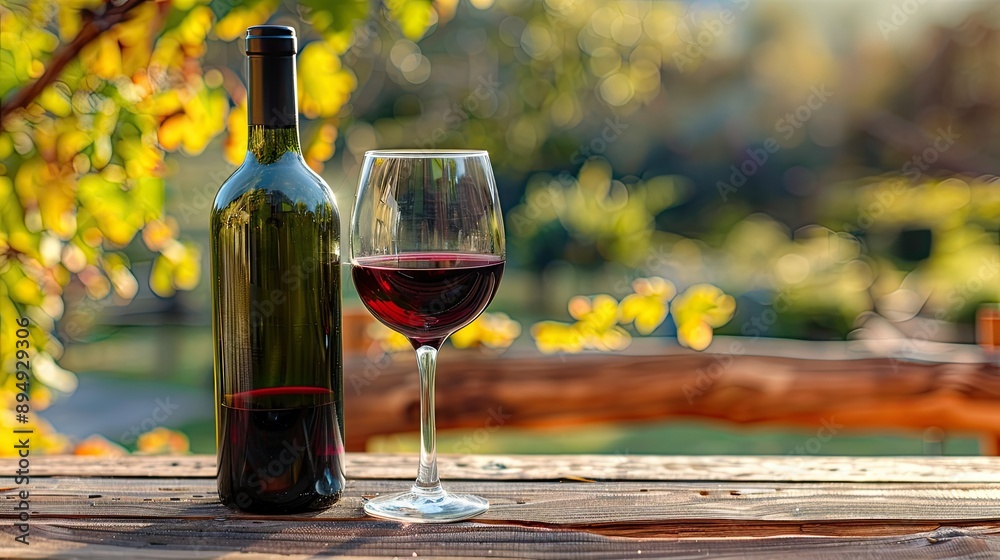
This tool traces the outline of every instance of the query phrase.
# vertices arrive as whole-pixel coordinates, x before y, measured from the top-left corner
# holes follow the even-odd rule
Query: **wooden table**
[[[31,456],[29,484],[14,485],[15,459],[0,459],[3,530],[0,557],[31,558],[53,555],[76,558],[304,558],[314,555],[344,555],[360,557],[630,558],[722,556],[801,559],[807,557],[1000,558],[1000,459],[991,457],[937,458],[744,457],[740,456],[442,456],[442,474],[449,489],[479,493],[491,501],[491,510],[470,522],[442,525],[409,525],[366,517],[361,508],[365,498],[407,487],[414,472],[414,455],[348,454],[349,485],[342,502],[319,514],[291,516],[250,515],[230,511],[216,501],[214,456],[96,458],[56,456]],[[30,490],[29,546],[14,541],[17,493]]]

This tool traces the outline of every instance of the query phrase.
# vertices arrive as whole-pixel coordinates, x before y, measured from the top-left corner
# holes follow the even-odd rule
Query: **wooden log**
[[[879,358],[819,360],[738,354],[663,353],[658,355],[596,354],[546,357],[531,353],[491,358],[474,352],[445,351],[438,364],[436,417],[439,429],[472,429],[499,425],[536,428],[573,426],[612,422],[644,422],[678,418],[703,418],[745,424],[842,429],[921,431],[934,426],[949,431],[1000,432],[1000,371],[994,366],[976,363],[918,363]],[[419,410],[417,378],[411,356],[401,355],[388,363],[356,356],[345,364],[345,404],[348,450],[362,450],[371,436],[417,431]]]

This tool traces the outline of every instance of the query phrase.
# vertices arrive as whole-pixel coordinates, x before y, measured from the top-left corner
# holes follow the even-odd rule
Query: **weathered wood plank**
[[[1000,484],[908,484],[696,482],[523,482],[453,481],[446,484],[452,491],[476,493],[490,500],[491,509],[479,519],[487,521],[564,525],[630,523],[653,523],[663,520],[693,520],[788,521],[813,524],[828,521],[873,520],[935,522],[1000,520]],[[226,518],[287,519],[291,517],[235,513],[218,503],[215,485],[211,479],[129,479],[56,477],[31,481],[32,516],[37,519],[58,517],[153,518]],[[363,499],[380,494],[405,489],[409,485],[403,481],[359,480],[350,482],[342,500],[328,510],[295,518],[323,520],[361,519]],[[12,504],[18,489],[6,485],[0,492],[1,502]],[[0,519],[16,517],[12,507],[0,508]]]
[[[841,482],[920,482],[1000,483],[1000,457],[829,457],[819,456],[663,456],[641,455],[440,455],[440,467],[443,478],[453,480],[557,480],[571,477],[604,480]],[[216,477],[215,457],[206,455],[160,457],[154,456],[104,457],[32,456],[31,471],[32,476],[189,477]],[[413,454],[381,454],[347,453],[346,468],[349,477],[355,479],[391,479],[408,480],[415,476],[417,460]],[[0,473],[12,473],[17,468],[15,459],[0,459]]]
[[[532,353],[516,353],[498,358],[467,352],[446,351],[438,365],[436,418],[440,429],[479,428],[493,421],[490,411],[503,411],[505,426],[532,427],[575,426],[593,423],[663,420],[673,418],[706,418],[745,424],[819,427],[833,421],[847,429],[897,429],[922,430],[935,426],[947,430],[997,433],[1000,428],[1000,376],[996,367],[977,363],[916,363],[880,358],[822,360],[750,355],[746,341],[730,340],[724,344],[740,346],[722,353],[666,352],[644,356],[632,353],[571,355],[557,359]],[[398,358],[388,363],[356,357],[345,363],[347,449],[361,451],[370,436],[418,431],[418,382],[412,358]],[[614,398],[607,398],[608,388],[614,388]]]
[[[517,526],[498,526],[472,522],[444,525],[406,525],[385,521],[325,523],[318,521],[275,521],[231,520],[221,523],[210,520],[121,521],[99,519],[38,521],[33,524],[31,546],[13,547],[7,537],[0,546],[0,555],[33,558],[57,555],[78,558],[231,558],[252,559],[279,556],[298,559],[321,555],[338,555],[348,557],[420,558],[468,557],[584,559],[632,558],[775,558],[779,559],[822,558],[872,558],[899,557],[917,559],[958,558],[995,558],[1000,551],[1000,530],[997,526],[960,528],[944,526],[927,531],[883,537],[820,537],[797,535],[793,530],[786,536],[756,539],[668,538],[635,539],[597,535],[575,530]],[[4,525],[1,531],[8,537],[13,529]]]

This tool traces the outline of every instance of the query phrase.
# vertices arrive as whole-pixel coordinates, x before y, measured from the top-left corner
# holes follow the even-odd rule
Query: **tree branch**
[[[84,25],[74,39],[57,50],[41,76],[34,82],[17,91],[0,109],[0,124],[15,110],[27,107],[41,92],[57,78],[68,63],[78,56],[82,49],[106,31],[125,20],[132,9],[149,0],[126,0],[116,5],[109,1],[102,5]]]

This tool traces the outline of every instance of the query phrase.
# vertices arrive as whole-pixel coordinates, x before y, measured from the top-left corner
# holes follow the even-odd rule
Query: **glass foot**
[[[424,488],[414,486],[411,490],[395,494],[380,496],[369,500],[364,506],[364,511],[370,515],[377,517],[411,523],[442,523],[463,520],[476,516],[488,510],[489,505],[488,501],[478,496],[446,493],[442,487]]]

